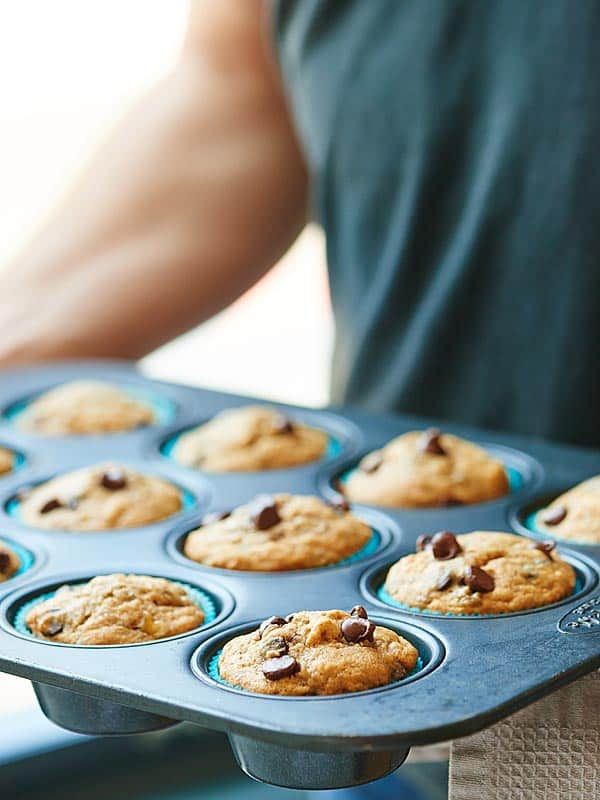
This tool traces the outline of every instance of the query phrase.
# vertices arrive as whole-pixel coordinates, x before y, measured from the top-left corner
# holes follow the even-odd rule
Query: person
[[[336,330],[332,398],[370,409],[414,413],[584,445],[600,445],[600,378],[597,368],[597,342],[600,337],[600,226],[597,221],[600,175],[594,158],[600,126],[600,6],[593,0],[368,0],[195,0],[178,65],[128,115],[94,159],[48,225],[0,277],[0,366],[65,357],[139,357],[221,310],[269,270],[311,217],[324,227]]]

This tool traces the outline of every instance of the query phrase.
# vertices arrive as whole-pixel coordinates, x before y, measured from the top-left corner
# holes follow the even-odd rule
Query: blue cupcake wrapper
[[[157,393],[136,387],[117,384],[124,393],[151,408],[155,416],[154,425],[167,425],[172,423],[176,415],[176,406],[172,401]],[[41,395],[36,395],[14,403],[6,409],[3,414],[4,419],[13,424],[17,423],[19,416]],[[90,434],[91,435],[112,435],[109,433],[103,434]],[[125,433],[125,431],[114,433]],[[89,434],[79,434],[84,436]]]
[[[504,468],[508,478],[510,491],[512,493],[516,493],[523,485],[524,480],[521,472],[512,466],[504,464]],[[352,467],[343,472],[339,477],[339,481],[344,485],[346,484],[350,477],[357,469],[357,467]]]
[[[215,601],[211,595],[195,586],[179,581],[171,581],[171,582],[184,588],[194,603],[203,611],[205,618],[200,628],[214,621],[218,614],[218,610]],[[37,605],[53,597],[58,589],[39,595],[26,603],[19,607],[12,621],[13,627],[20,633],[36,638],[26,624],[26,618],[30,610]],[[76,586],[86,582],[83,582],[68,584],[70,586]]]
[[[342,452],[343,446],[340,440],[328,435],[328,441],[326,450],[323,456],[316,461],[330,460],[335,458]],[[161,444],[160,450],[163,455],[169,458],[173,458],[173,452],[180,438],[193,429],[187,429],[173,435]],[[271,470],[262,470],[266,472]]]
[[[392,607],[420,615],[436,617],[467,618],[477,617],[508,616],[515,613],[523,613],[521,612],[501,612],[497,614],[464,613],[458,614],[451,612],[445,612],[423,609],[399,602],[393,599],[382,584],[378,589],[376,593],[377,597],[383,602]],[[577,570],[575,570],[576,578],[575,586],[572,592],[563,599],[576,595],[583,588],[584,582],[582,577]],[[547,606],[540,606],[536,608],[542,609]],[[531,608],[526,610],[535,610],[535,608]]]
[[[27,572],[33,565],[35,561],[34,555],[28,550],[17,542],[3,538],[0,538],[0,542],[13,551],[18,557],[20,561],[20,568],[7,580],[11,580]]]
[[[18,497],[14,496],[7,501],[5,506],[5,510],[7,514],[19,522],[23,523],[21,512],[21,506],[22,502]],[[182,508],[175,514],[179,514],[190,509],[196,505],[196,498],[191,492],[179,485],[176,485],[180,493],[182,502]],[[113,530],[135,530],[135,527],[125,528],[116,528]],[[109,533],[112,529],[103,529],[98,532]],[[95,532],[86,530],[85,533]],[[77,533],[77,531],[70,531],[73,533]],[[157,520],[158,523],[163,520]],[[40,529],[46,531],[49,529]]]
[[[206,667],[207,673],[211,678],[222,685],[242,691],[246,691],[241,686],[232,684],[224,680],[220,674],[219,665],[219,661],[223,651],[222,647],[210,658]],[[424,661],[420,654],[419,655],[415,667],[398,681],[392,683],[399,683],[419,673],[424,667]]]

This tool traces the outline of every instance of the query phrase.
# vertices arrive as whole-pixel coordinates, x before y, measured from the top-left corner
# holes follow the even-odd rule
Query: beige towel
[[[481,733],[455,741],[452,745],[449,797],[453,800],[597,800],[600,796],[600,673],[595,672],[535,703]]]

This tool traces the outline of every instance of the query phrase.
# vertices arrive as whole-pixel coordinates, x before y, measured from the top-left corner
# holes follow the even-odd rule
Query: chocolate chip
[[[350,643],[357,643],[363,640],[373,641],[373,635],[376,627],[374,623],[370,620],[359,617],[351,617],[343,621],[341,628],[341,632],[345,639]]]
[[[465,570],[463,578],[465,584],[474,592],[488,593],[494,590],[495,584],[494,578],[487,572],[478,566],[468,566]]]
[[[556,542],[552,540],[544,542],[536,542],[532,544],[533,548],[540,550],[549,560],[553,560],[551,553],[556,547]]]
[[[9,554],[4,551],[0,551],[0,574],[5,574],[8,570],[11,564],[11,558]]]
[[[216,512],[211,512],[206,514],[202,517],[201,524],[203,526],[209,525],[223,520],[227,518],[232,514],[228,511],[218,511]]]
[[[266,679],[271,680],[277,680],[294,675],[300,668],[300,664],[292,657],[288,655],[284,655],[280,657],[270,659],[262,663],[262,671]]]
[[[448,588],[452,584],[453,578],[452,573],[448,572],[443,572],[440,576],[436,582],[435,587],[437,590],[442,591]]]
[[[284,414],[278,414],[273,421],[273,432],[276,434],[289,434],[294,432],[294,425],[290,419]]]
[[[268,627],[272,625],[279,626],[286,624],[286,619],[280,616],[275,615],[270,617],[262,622],[259,628],[259,636],[262,637],[263,633]]]
[[[443,531],[435,534],[431,541],[433,555],[436,560],[449,560],[454,558],[461,552],[461,548],[455,535],[448,531]]]
[[[265,658],[277,658],[287,654],[288,652],[288,646],[286,640],[280,636],[276,636],[265,641],[262,647],[262,653]]]
[[[328,505],[336,511],[340,513],[347,513],[350,509],[350,505],[348,501],[345,497],[339,497],[339,498],[328,500]]]
[[[289,623],[290,622],[293,620],[295,615],[293,614],[288,614],[285,618],[285,622]]]
[[[359,463],[359,468],[362,472],[371,473],[375,472],[380,467],[383,462],[383,457],[380,451],[373,451],[365,456]]]
[[[102,475],[100,483],[102,487],[112,491],[117,491],[126,488],[127,484],[127,478],[125,473],[120,468],[110,468]]]
[[[250,505],[250,519],[258,530],[267,530],[280,522],[280,518],[274,498],[269,495],[259,495],[254,499]]]
[[[417,446],[420,452],[437,455],[447,455],[447,454],[440,442],[441,431],[437,428],[429,428],[421,434],[418,440]]]
[[[350,613],[352,617],[356,617],[364,619],[368,619],[368,614],[365,608],[361,605],[355,605],[352,609]]]
[[[568,512],[566,506],[560,505],[544,511],[541,517],[543,523],[550,526],[558,525],[561,522],[566,518]]]
[[[39,513],[42,514],[46,514],[58,509],[64,507],[61,501],[55,498],[49,500],[40,508]]]
[[[50,618],[42,621],[40,625],[40,629],[43,634],[47,636],[55,636],[63,630],[63,626],[56,618]]]
[[[421,551],[425,550],[431,544],[433,536],[429,535],[422,534],[417,537],[416,543],[416,550]]]

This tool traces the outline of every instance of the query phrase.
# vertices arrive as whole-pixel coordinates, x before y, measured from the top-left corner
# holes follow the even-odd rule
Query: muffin
[[[3,475],[12,471],[14,464],[14,453],[6,448],[0,447],[0,475]]]
[[[128,467],[109,463],[87,467],[61,475],[35,487],[24,494],[20,507],[20,516],[25,523],[38,528],[77,531],[96,531],[141,526],[162,520],[182,510],[182,499],[180,490],[168,481],[153,475],[141,474]]]
[[[70,381],[43,394],[28,405],[18,419],[17,426],[27,432],[48,436],[110,433],[130,430],[143,426],[151,425],[156,421],[153,410],[119,387],[104,381]]]
[[[113,645],[149,642],[184,633],[200,626],[204,621],[204,614],[182,585],[166,579],[134,574],[100,575],[83,584],[61,587],[49,598],[34,605],[26,615],[26,625],[34,636],[53,642],[82,645]]]
[[[14,575],[19,570],[21,563],[19,556],[7,545],[0,541],[0,583],[4,582]]]
[[[326,450],[328,439],[325,433],[293,421],[277,410],[260,406],[248,406],[222,411],[208,422],[182,435],[178,440],[173,452],[174,459],[185,466],[215,472],[240,472],[265,470],[291,467],[314,461],[322,457]]]
[[[595,476],[581,483],[558,497],[546,508],[536,513],[534,519],[535,528],[542,532],[546,532],[558,538],[594,544],[600,544],[600,476]]]
[[[229,513],[206,515],[202,527],[188,534],[184,546],[184,553],[190,559],[210,566],[236,570],[273,571],[315,568],[336,563],[360,551],[372,537],[371,528],[351,513],[347,504],[330,505],[313,496],[278,494],[274,496],[262,495]]]
[[[224,647],[218,662],[220,677],[230,684],[248,691],[266,694],[299,696],[316,695],[332,695],[361,691],[385,685],[401,679],[414,669],[418,660],[418,653],[414,646],[390,629],[376,625],[368,618],[364,607],[356,606],[349,615],[341,610],[319,611],[300,611],[285,618],[274,616],[263,622],[258,630],[232,639]]]
[[[554,542],[537,542],[509,533],[479,531],[457,536],[444,530],[432,536],[421,536],[417,543],[417,552],[403,557],[390,568],[386,578],[384,588],[394,601],[410,607],[433,612],[458,614],[499,614],[541,607],[560,600],[574,592],[576,577],[573,568],[554,551]]]
[[[509,491],[509,482],[503,465],[480,447],[450,434],[442,434],[436,429],[429,429],[423,432],[410,432],[397,437],[380,450],[371,452],[362,459],[357,469],[350,474],[343,490],[351,501],[390,507],[413,508],[476,503],[503,496]]]

